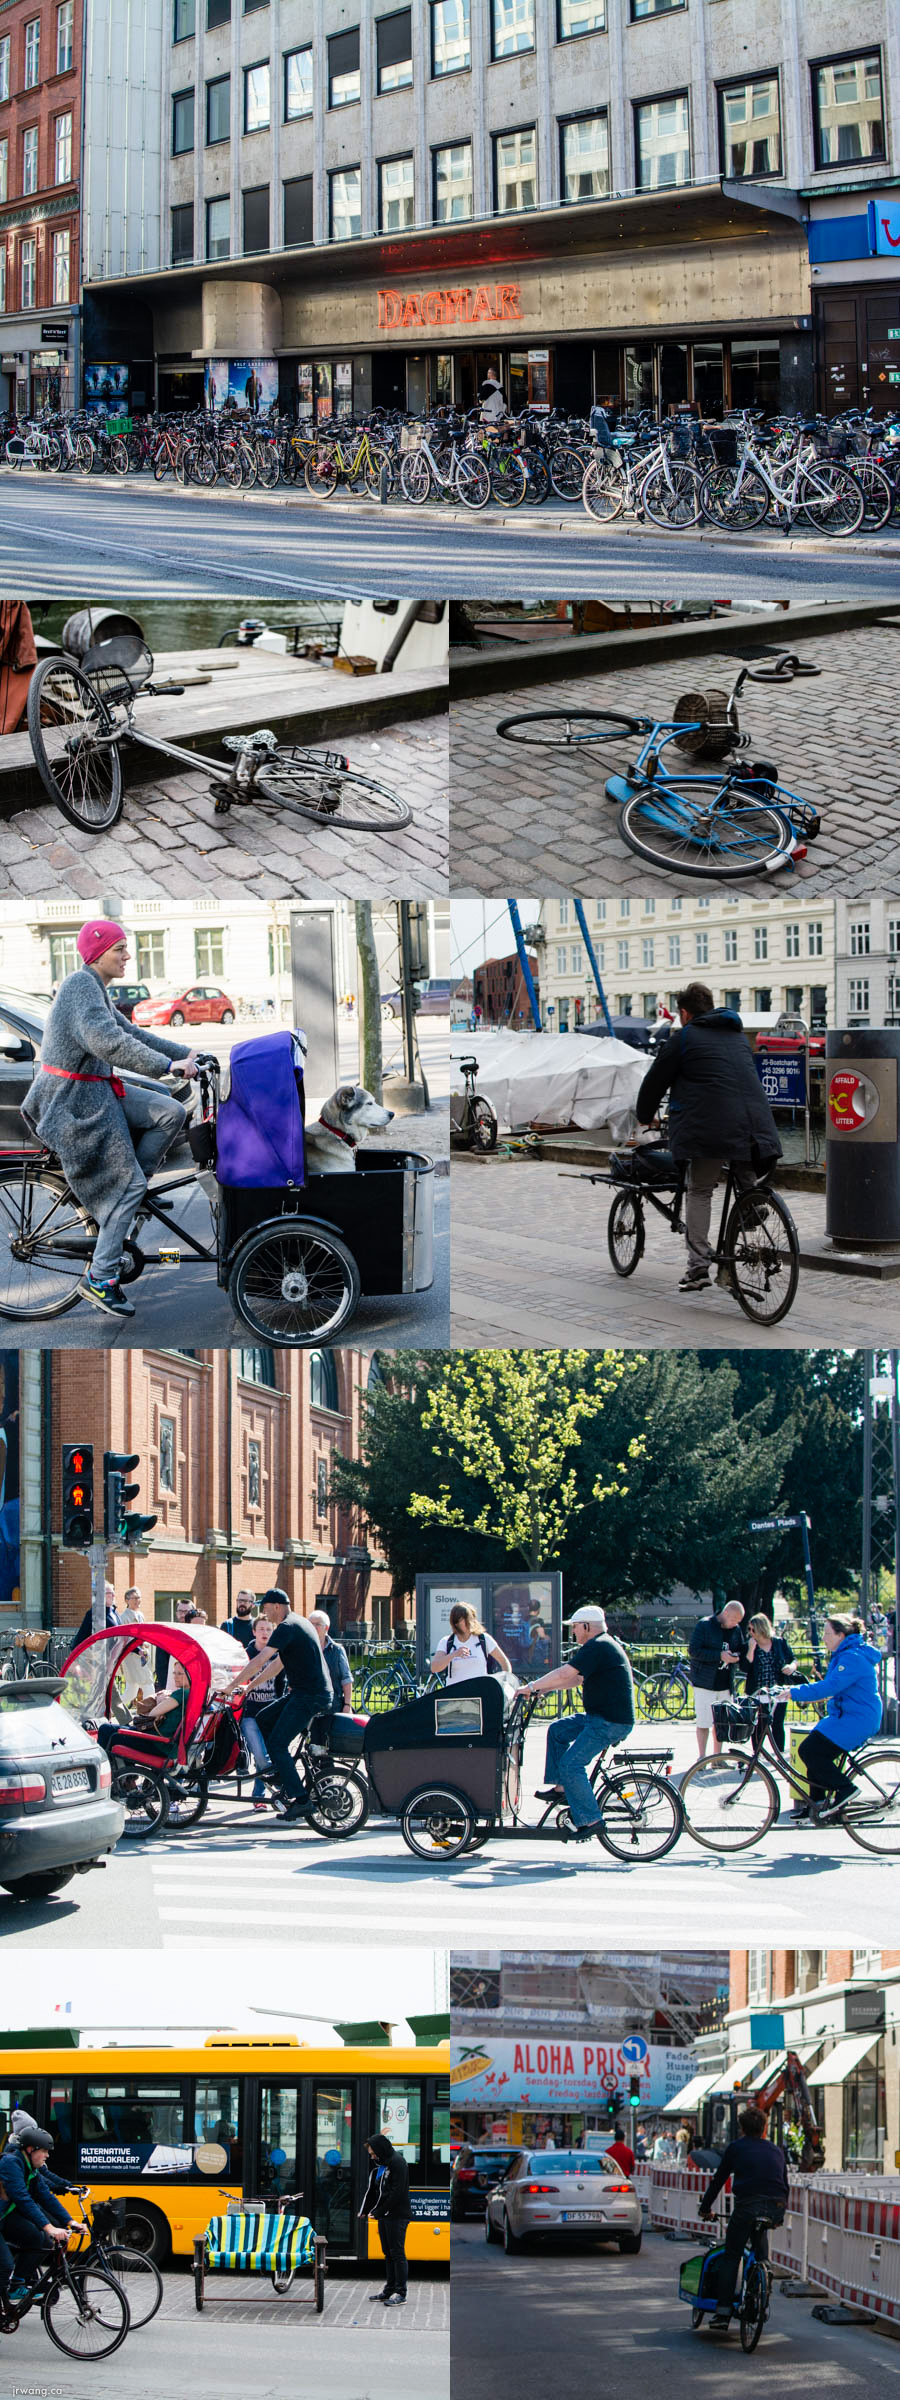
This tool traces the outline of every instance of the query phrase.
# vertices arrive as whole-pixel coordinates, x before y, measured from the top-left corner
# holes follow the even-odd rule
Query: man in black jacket
[[[658,1053],[643,1080],[635,1107],[641,1124],[650,1124],[666,1091],[669,1095],[669,1144],[677,1162],[688,1162],[685,1216],[688,1264],[679,1288],[690,1293],[709,1287],[713,1253],[708,1240],[713,1194],[725,1168],[732,1165],[738,1190],[748,1189],[773,1166],[782,1151],[772,1112],[765,1098],[737,1011],[715,1008],[711,991],[697,982],[676,996],[680,1023]]]
[[[713,1750],[720,1747],[715,1731],[713,1713],[715,1702],[732,1691],[732,1670],[744,1661],[746,1654],[746,1641],[741,1628],[745,1612],[741,1603],[732,1600],[699,1620],[692,1631],[689,1644],[690,1673],[694,1700],[698,1750],[701,1757],[705,1754],[710,1731],[713,1735]]]
[[[382,2291],[370,2297],[386,2305],[400,2305],[406,2301],[408,2272],[405,2250],[407,2228],[411,2215],[408,2165],[384,2133],[376,2133],[368,2140],[367,2149],[372,2168],[360,2215],[375,2217],[386,2263],[386,2281]]]
[[[766,2117],[761,2109],[749,2107],[739,2116],[739,2138],[728,2146],[698,2206],[698,2215],[706,2218],[728,2179],[732,2180],[732,2206],[726,2229],[723,2261],[720,2270],[716,2311],[711,2320],[711,2328],[728,2331],[744,2246],[752,2239],[757,2259],[768,2258],[767,2227],[783,2222],[789,2194],[787,2165],[784,2153],[766,2138]]]
[[[50,2134],[28,2121],[0,2157],[0,2233],[17,2255],[18,2276],[12,2284],[14,2306],[20,2277],[29,2277],[47,2258],[54,2242],[67,2243],[71,2220],[55,2195],[71,2187],[46,2167],[54,2143]]]

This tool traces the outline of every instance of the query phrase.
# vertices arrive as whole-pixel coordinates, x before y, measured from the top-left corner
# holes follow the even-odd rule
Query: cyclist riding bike
[[[62,981],[50,1010],[43,1036],[39,1069],[22,1105],[22,1115],[39,1140],[57,1154],[73,1194],[99,1225],[94,1253],[82,1279],[82,1295],[96,1308],[123,1319],[136,1313],[120,1284],[123,1249],[151,1175],[185,1124],[186,1111],[177,1100],[121,1081],[117,1068],[157,1079],[167,1074],[176,1059],[189,1080],[200,1072],[196,1053],[167,1033],[164,1038],[134,1025],[113,1004],[107,987],[123,978],[128,956],[128,936],[117,922],[97,918],[83,926],[76,942],[82,965]]]
[[[715,1008],[712,992],[700,983],[692,983],[676,996],[680,1024],[664,1044],[643,1079],[635,1105],[640,1124],[649,1126],[665,1093],[669,1093],[669,1141],[676,1162],[688,1162],[685,1217],[688,1264],[678,1289],[692,1293],[709,1287],[714,1256],[708,1238],[714,1190],[730,1164],[738,1193],[751,1188],[782,1154],[779,1136],[736,1010]]]
[[[732,2183],[732,2206],[725,2233],[724,2256],[720,2269],[717,2307],[710,2321],[711,2330],[728,2332],[744,2249],[752,2241],[757,2259],[764,2263],[768,2256],[767,2228],[782,2224],[788,2200],[788,2171],[784,2153],[766,2138],[766,2117],[762,2110],[749,2106],[738,2118],[739,2138],[729,2144],[698,2206],[698,2216],[708,2218],[717,2197],[729,2178]]]
[[[23,2294],[31,2270],[44,2264],[55,2243],[67,2244],[71,2219],[55,2195],[72,2187],[46,2167],[53,2148],[53,2137],[27,2118],[0,2158],[0,2305],[5,2316]]]
[[[581,1686],[585,1712],[556,1717],[548,1727],[545,1770],[548,1784],[538,1797],[567,1802],[576,1842],[595,1836],[603,1820],[587,1770],[604,1749],[627,1740],[635,1724],[634,1688],[630,1663],[623,1646],[608,1633],[605,1611],[597,1604],[587,1604],[576,1612],[571,1621],[576,1645],[576,1657],[521,1688],[526,1696]]]
[[[824,1676],[814,1683],[791,1683],[789,1698],[802,1705],[827,1699],[825,1715],[804,1737],[797,1749],[807,1773],[809,1803],[790,1813],[792,1821],[828,1822],[839,1816],[853,1792],[853,1778],[844,1765],[845,1755],[874,1737],[881,1730],[882,1702],[878,1687],[880,1652],[864,1639],[863,1622],[855,1615],[838,1614],[825,1617],[822,1637],[830,1658]]]

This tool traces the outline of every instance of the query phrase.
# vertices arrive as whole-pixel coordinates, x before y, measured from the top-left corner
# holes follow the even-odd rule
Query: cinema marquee
[[[410,328],[422,330],[458,324],[465,325],[507,323],[522,319],[521,286],[517,283],[499,283],[486,285],[442,288],[424,291],[403,291],[387,288],[378,291],[378,329],[392,331]]]

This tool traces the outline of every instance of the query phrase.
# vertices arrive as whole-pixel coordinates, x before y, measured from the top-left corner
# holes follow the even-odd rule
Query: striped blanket
[[[249,2209],[210,2220],[205,2237],[206,2263],[208,2268],[285,2273],[311,2263],[314,2251],[314,2229],[306,2217]]]

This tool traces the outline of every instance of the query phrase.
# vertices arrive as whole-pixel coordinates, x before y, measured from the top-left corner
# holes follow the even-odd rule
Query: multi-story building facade
[[[678,989],[695,979],[712,989],[716,1005],[733,1007],[744,1014],[799,1013],[813,1030],[835,1021],[835,939],[833,902],[812,896],[802,884],[788,902],[725,892],[696,896],[666,895],[631,897],[616,894],[584,902],[589,934],[611,1014],[655,1018],[661,1007],[673,1010]],[[559,1032],[599,1019],[602,1012],[587,951],[570,898],[543,901],[541,917],[546,938],[540,952],[544,1020]]]
[[[531,1005],[519,954],[515,951],[500,958],[491,958],[480,963],[473,970],[473,1007],[479,1008],[484,1025],[507,1025],[517,1029],[532,1023]],[[539,966],[536,953],[529,951],[526,955],[535,990],[539,997]]]
[[[842,1026],[896,1027],[900,1022],[900,893],[889,896],[873,891],[862,900],[849,901],[839,896],[836,902],[836,1022]]]
[[[753,2041],[753,2023],[771,2012],[783,2018],[784,2044],[798,2053],[824,2131],[826,2169],[851,2168],[893,2173],[900,2140],[900,1951],[867,1944],[857,1948],[785,1951],[754,1949],[731,1953],[728,2027],[730,2058],[741,2066],[741,2078],[748,2095],[778,2066],[783,2052],[760,2051]]]
[[[105,0],[92,0],[112,81],[87,93],[92,153],[84,255],[89,356],[130,361],[135,399],[153,362],[162,404],[235,395],[321,417],[383,403],[419,410],[442,397],[470,405],[487,367],[499,371],[514,405],[697,404],[713,414],[730,405],[808,405],[814,390],[814,313],[828,391],[849,398],[878,350],[873,393],[886,404],[900,340],[890,192],[895,174],[899,31],[894,0],[756,0],[600,0],[313,0]]]
[[[82,0],[9,0],[0,11],[0,405],[29,414],[45,406],[73,406],[80,398],[79,290],[82,91]]]

